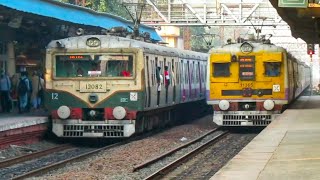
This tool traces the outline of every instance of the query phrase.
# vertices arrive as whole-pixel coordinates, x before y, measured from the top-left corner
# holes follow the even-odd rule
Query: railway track
[[[190,142],[180,146],[155,158],[154,158],[134,167],[133,170],[134,172],[142,169],[152,165],[152,164],[162,160],[163,159],[168,158],[172,155],[176,153],[181,153],[182,155],[178,158],[171,162],[165,166],[159,169],[155,172],[149,176],[145,178],[145,180],[154,179],[159,179],[164,176],[172,170],[179,166],[183,163],[187,161],[191,158],[195,156],[216,142],[217,142],[222,138],[228,134],[228,132],[226,131],[221,131],[218,129],[214,129],[209,132],[198,138]],[[193,150],[186,152],[188,153],[182,153],[178,151],[183,151],[183,149],[190,148],[190,146],[197,146],[195,147],[191,147],[192,149]],[[200,145],[195,145],[193,144],[200,143]]]
[[[63,144],[51,148],[29,154],[20,156],[18,157],[7,159],[3,161],[0,161],[0,169],[2,168],[6,168],[13,165],[21,163],[27,161],[39,158],[50,154],[53,153],[61,151],[72,148],[74,147],[70,144]]]
[[[99,148],[94,148],[78,147],[67,144],[48,149],[44,151],[33,153],[28,155],[15,158],[9,159],[0,163],[0,177],[7,179],[18,180],[45,174],[50,171],[65,167],[66,163],[70,163],[84,160],[87,158],[97,154],[102,151],[117,147],[128,143],[132,141],[139,140],[153,135],[159,131],[154,131],[142,135],[131,138],[127,140],[116,143]],[[35,164],[39,163],[43,165],[37,165],[37,167],[31,167]],[[49,157],[46,156],[54,156],[50,158],[55,160],[52,161],[50,159],[48,163]],[[66,154],[66,156],[62,156]],[[37,161],[36,163],[33,161]]]
[[[190,136],[183,134],[169,133],[156,139],[151,138],[145,141],[138,141],[131,143],[133,141],[143,139],[154,135],[154,133],[142,136],[109,146],[89,150],[80,153],[76,156],[61,159],[56,162],[31,169],[25,169],[32,164],[26,165],[24,172],[17,172],[15,168],[10,171],[16,173],[11,176],[3,176],[1,172],[7,168],[0,169],[0,176],[5,179],[24,179],[30,177],[35,177],[39,176],[44,179],[51,177],[56,173],[57,179],[63,178],[69,174],[63,170],[67,167],[77,166],[90,170],[86,173],[78,169],[71,172],[78,172],[84,179],[103,179],[107,177],[109,179],[157,179],[161,178],[166,179],[208,179],[218,170],[231,158],[241,150],[256,134],[237,133],[231,132],[224,132],[218,129],[215,129],[190,142],[185,142],[182,146],[182,138],[186,136],[186,140],[195,138],[197,136]],[[172,145],[166,151],[168,152],[158,155],[166,149],[157,149],[164,147],[160,142],[168,142],[165,140],[172,140],[172,143],[178,143],[179,147]],[[139,152],[145,153],[133,153],[132,155],[128,149],[139,149]],[[89,168],[82,164],[82,162],[87,162],[88,159],[91,163]],[[96,169],[99,167],[102,171],[100,172],[93,172],[89,169]],[[153,159],[143,158],[144,162],[140,160],[145,155]],[[117,148],[117,151],[109,150],[107,148]],[[97,152],[107,150],[107,152],[101,153]],[[69,153],[61,151],[60,154],[64,154]],[[181,128],[187,131],[190,127],[186,128]],[[103,159],[109,159],[106,161],[100,162]],[[98,156],[93,157],[90,155],[98,155]],[[129,153],[130,157],[125,158]],[[142,164],[139,165],[135,164],[138,162]],[[159,153],[154,153],[155,149]],[[188,154],[193,154],[193,158]],[[117,161],[121,158],[121,162]]]
[[[60,168],[64,166],[68,163],[84,160],[86,158],[96,154],[101,151],[109,149],[118,146],[122,145],[124,142],[119,142],[121,143],[117,143],[100,148],[79,148],[67,145],[64,146],[59,148],[57,147],[55,152],[60,152],[60,153],[65,150],[71,151],[77,151],[76,155],[73,156],[65,159],[65,158],[60,159],[59,161],[55,162],[49,164],[45,162],[43,165],[30,171],[26,172],[21,171],[21,173],[17,175],[11,175],[13,176],[9,178],[13,180],[23,179],[36,176],[42,174],[46,173],[52,170]],[[23,164],[22,170],[24,166],[28,166],[29,163],[23,163]],[[42,157],[46,155],[40,153]],[[49,154],[53,155],[53,153],[51,153],[55,150],[50,150],[53,151]],[[39,161],[43,161],[40,157]],[[13,167],[13,171],[15,169],[14,165]],[[16,161],[19,163],[21,162]],[[28,159],[28,158],[29,157],[25,158]]]

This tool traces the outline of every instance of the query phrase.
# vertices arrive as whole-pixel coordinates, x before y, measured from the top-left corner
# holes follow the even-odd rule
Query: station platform
[[[44,112],[40,112],[38,113],[32,113],[20,114],[12,113],[4,114],[0,114],[0,149],[7,147],[13,144],[15,145],[28,144],[33,143],[41,139],[46,132],[48,128],[48,121],[49,123],[48,117]]]
[[[285,112],[269,125],[232,159],[212,177],[209,180],[268,180],[272,179],[277,180],[291,180],[320,179],[320,96],[302,96],[295,102]]]

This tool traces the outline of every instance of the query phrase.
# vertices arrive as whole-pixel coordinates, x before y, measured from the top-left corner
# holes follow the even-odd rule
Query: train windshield
[[[92,55],[84,55],[76,54],[74,55],[56,55],[55,70],[56,68],[55,75],[57,77],[133,77],[133,55],[114,54]]]
[[[213,76],[216,77],[226,77],[230,76],[230,63],[213,63]]]
[[[265,75],[271,77],[275,77],[280,75],[280,70],[281,64],[277,62],[266,62],[268,63],[264,63],[265,69]]]

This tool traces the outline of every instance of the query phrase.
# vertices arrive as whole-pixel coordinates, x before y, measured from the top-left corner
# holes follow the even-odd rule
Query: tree
[[[208,52],[208,48],[206,44],[206,43],[203,38],[196,37],[196,34],[197,35],[206,33],[205,32],[205,31],[204,27],[200,26],[198,27],[190,27],[191,33],[193,35],[195,35],[195,36],[191,37],[191,50],[204,52]]]
[[[129,20],[130,18],[130,14],[129,16],[125,9],[122,5],[118,0],[84,0],[85,7],[89,8],[95,11],[102,12],[104,12],[119,16]],[[58,0],[61,2],[73,4],[78,5],[76,0]],[[81,1],[82,3],[82,0]],[[81,6],[81,3],[80,4]]]

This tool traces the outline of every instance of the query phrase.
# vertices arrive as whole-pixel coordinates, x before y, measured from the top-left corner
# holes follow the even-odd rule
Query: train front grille
[[[122,125],[64,125],[63,128],[63,136],[66,137],[85,137],[84,134],[88,134],[93,133],[91,134],[97,133],[101,133],[104,135],[101,137],[124,137],[124,126]]]
[[[272,119],[272,116],[270,115],[223,115],[223,125],[228,126],[240,126],[242,121],[248,121],[252,122],[252,125],[255,126],[265,126],[271,123]]]

